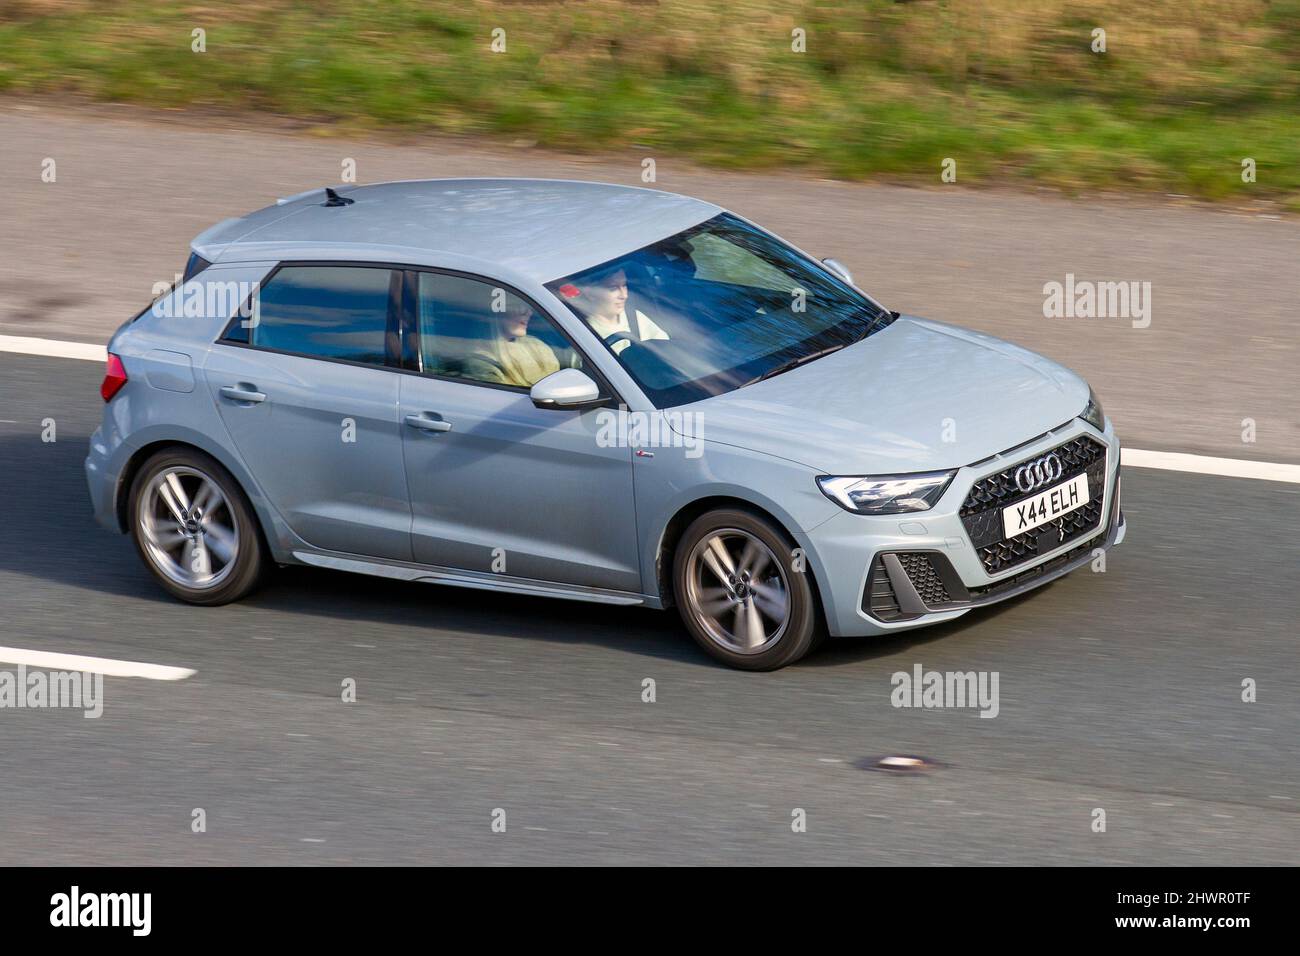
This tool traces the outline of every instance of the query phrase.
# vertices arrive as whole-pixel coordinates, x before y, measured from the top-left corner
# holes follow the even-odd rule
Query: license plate
[[[1004,536],[1008,539],[1038,527],[1088,504],[1089,498],[1087,475],[1082,474],[1003,510]]]

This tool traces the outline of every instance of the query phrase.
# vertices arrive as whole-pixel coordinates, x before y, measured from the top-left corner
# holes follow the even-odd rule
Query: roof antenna
[[[353,204],[355,200],[347,197],[339,196],[332,187],[325,187],[326,200],[322,205],[328,207],[338,207]]]

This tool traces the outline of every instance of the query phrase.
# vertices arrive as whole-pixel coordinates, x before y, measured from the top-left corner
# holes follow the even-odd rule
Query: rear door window
[[[395,326],[389,317],[401,273],[382,267],[293,265],[279,268],[254,295],[250,318],[235,317],[223,339],[261,349],[325,359],[384,366],[391,351],[389,330]]]

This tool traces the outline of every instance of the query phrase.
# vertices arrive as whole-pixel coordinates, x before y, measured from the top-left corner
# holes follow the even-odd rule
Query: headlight
[[[956,473],[955,471],[886,476],[822,476],[816,480],[822,492],[847,510],[860,514],[877,515],[896,514],[928,510],[937,502]]]
[[[1090,387],[1089,399],[1085,408],[1079,416],[1086,422],[1092,425],[1099,431],[1105,432],[1105,416],[1100,401]]]

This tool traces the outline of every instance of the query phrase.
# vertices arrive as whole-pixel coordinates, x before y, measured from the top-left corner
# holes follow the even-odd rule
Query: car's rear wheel
[[[674,553],[675,600],[687,629],[706,652],[733,667],[750,670],[773,670],[794,662],[813,649],[821,633],[812,583],[784,533],[765,519],[742,510],[713,510],[696,519],[685,531]]]
[[[130,493],[129,520],[133,540],[144,563],[167,591],[185,602],[202,605],[218,605],[238,600],[255,588],[266,565],[261,538],[254,513],[234,477],[214,459],[196,449],[165,449],[147,460],[136,475]]]

